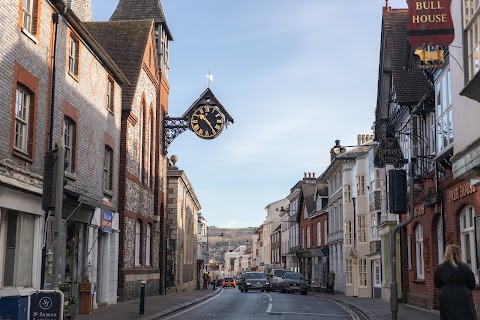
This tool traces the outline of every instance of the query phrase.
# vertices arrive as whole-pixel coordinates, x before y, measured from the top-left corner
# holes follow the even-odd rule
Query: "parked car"
[[[303,296],[307,294],[307,284],[302,274],[298,273],[290,272],[286,272],[283,277],[282,279],[281,288],[281,293],[288,292],[292,293],[296,292],[300,292]]]
[[[235,279],[232,277],[225,277],[224,279],[223,277],[222,286],[224,288],[228,286],[231,286],[235,288],[236,284]]]
[[[271,288],[271,291],[279,290],[280,292],[281,288],[281,284],[283,275],[287,272],[291,272],[291,270],[285,269],[271,269],[267,274],[267,279],[269,280]]]
[[[245,272],[244,276],[241,283],[241,289],[240,287],[241,292],[247,292],[250,290],[259,290],[262,292],[266,291],[270,293],[270,284],[264,273],[260,272]]]

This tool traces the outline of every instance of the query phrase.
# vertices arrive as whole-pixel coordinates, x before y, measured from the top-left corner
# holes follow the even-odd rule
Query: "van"
[[[269,269],[267,273],[267,277],[269,280],[271,288],[271,291],[275,291],[275,289],[281,290],[282,284],[282,279],[283,275],[287,272],[292,272],[291,270],[285,269]]]

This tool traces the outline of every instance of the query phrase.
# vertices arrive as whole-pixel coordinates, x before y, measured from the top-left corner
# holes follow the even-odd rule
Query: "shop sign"
[[[448,191],[448,200],[451,202],[455,201],[464,197],[474,192],[476,192],[476,187],[471,185],[469,182],[467,182],[461,186]]]
[[[454,38],[454,27],[450,9],[452,0],[421,1],[415,0],[408,0],[409,14],[407,28],[407,41],[414,47],[430,45],[436,45],[447,46],[453,42]]]
[[[387,137],[379,143],[378,147],[375,147],[374,152],[374,166],[378,168],[383,168],[387,164],[391,164],[395,166],[395,167],[399,167],[403,166],[404,162],[404,156],[397,138],[395,137]]]
[[[28,302],[28,309],[29,319],[34,320],[59,320],[63,319],[63,303],[64,297],[62,292],[58,290],[37,290],[29,295]]]
[[[414,209],[414,217],[422,215],[425,213],[425,207],[423,206],[419,206],[415,208]]]
[[[112,225],[113,215],[111,211],[106,210],[102,210],[101,215],[101,227],[100,227],[103,232],[111,233],[112,231]]]

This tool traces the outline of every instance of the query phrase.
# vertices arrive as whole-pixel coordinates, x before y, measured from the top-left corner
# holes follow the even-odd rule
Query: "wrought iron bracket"
[[[181,117],[174,117],[170,118],[167,113],[164,113],[163,122],[163,155],[166,155],[168,151],[168,147],[175,138],[185,131],[189,129],[188,119]]]

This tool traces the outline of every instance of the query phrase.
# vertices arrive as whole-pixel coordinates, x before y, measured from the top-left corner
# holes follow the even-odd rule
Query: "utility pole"
[[[61,275],[60,267],[62,264],[62,240],[64,242],[62,221],[64,176],[65,168],[65,151],[64,147],[63,136],[60,137],[57,143],[56,175],[55,204],[54,228],[53,245],[53,264],[52,285],[54,289],[59,289],[59,282]]]

